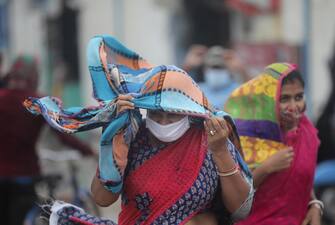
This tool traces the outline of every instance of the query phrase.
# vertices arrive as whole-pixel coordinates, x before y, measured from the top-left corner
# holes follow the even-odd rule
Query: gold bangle
[[[234,170],[230,172],[221,172],[217,171],[217,175],[221,177],[224,177],[231,176],[239,172],[239,168],[236,166]]]

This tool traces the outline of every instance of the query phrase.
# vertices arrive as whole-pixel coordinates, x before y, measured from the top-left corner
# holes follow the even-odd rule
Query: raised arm
[[[205,121],[205,127],[208,134],[208,146],[212,153],[214,161],[216,165],[221,185],[221,197],[224,204],[228,211],[234,214],[246,203],[246,201],[252,200],[253,192],[252,182],[248,182],[245,175],[241,172],[240,167],[236,161],[234,160],[232,155],[228,148],[230,147],[234,148],[234,146],[228,139],[229,129],[224,119],[216,117],[212,117],[211,119]],[[250,211],[251,203],[246,211],[246,215],[241,215],[241,217],[246,217]]]
[[[311,193],[311,199],[308,205],[308,210],[302,225],[320,225],[321,223],[321,219],[323,212],[324,205],[319,199],[318,201],[315,195],[314,190],[312,190]]]
[[[102,206],[100,207],[105,207],[109,206],[115,202],[119,197],[120,193],[113,193],[107,190],[97,176],[94,176],[91,183],[91,190],[93,198],[97,205]]]
[[[99,206],[106,207],[114,203],[119,197],[120,193],[114,193],[106,189],[103,184],[100,180],[97,175],[93,177],[91,184],[91,190],[93,197],[95,201]],[[128,150],[124,143],[123,132],[119,133],[119,134],[115,135],[113,139],[114,159],[123,173],[125,168],[127,164],[127,156]],[[129,109],[134,109],[134,105],[131,101],[133,97],[129,95],[119,95],[116,103],[117,105],[117,114]],[[115,149],[120,148],[117,150]]]

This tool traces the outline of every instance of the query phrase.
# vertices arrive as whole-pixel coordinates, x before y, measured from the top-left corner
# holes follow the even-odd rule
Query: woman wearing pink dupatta
[[[225,110],[230,113],[235,119],[246,161],[253,171],[254,183],[256,190],[255,198],[251,212],[248,218],[238,223],[238,225],[247,225],[252,224],[263,225],[308,225],[319,225],[323,203],[313,198],[313,181],[319,143],[317,136],[317,131],[305,115],[304,83],[295,65],[280,63],[276,63],[267,67],[263,73],[234,91],[225,105]]]

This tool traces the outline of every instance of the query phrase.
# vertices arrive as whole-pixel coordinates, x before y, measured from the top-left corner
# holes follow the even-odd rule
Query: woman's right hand
[[[267,173],[272,173],[277,172],[290,167],[292,161],[294,157],[294,152],[292,147],[288,147],[288,148],[281,150],[276,153],[263,162],[263,166]]]
[[[117,115],[118,115],[122,112],[126,110],[133,109],[134,109],[134,103],[133,103],[130,101],[134,98],[130,95],[119,95],[116,102],[117,108]]]

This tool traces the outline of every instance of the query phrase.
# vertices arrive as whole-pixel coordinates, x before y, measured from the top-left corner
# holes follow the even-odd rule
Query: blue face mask
[[[232,81],[231,76],[228,70],[226,69],[217,69],[209,68],[205,70],[204,78],[205,82],[209,87],[210,88],[214,89],[218,89],[223,88],[229,85]]]

